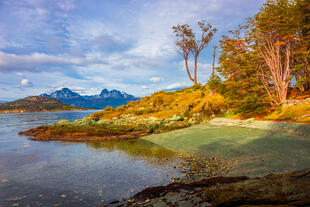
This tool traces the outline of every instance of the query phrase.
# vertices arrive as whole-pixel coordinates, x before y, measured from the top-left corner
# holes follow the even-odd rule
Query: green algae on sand
[[[230,162],[237,163],[234,168],[229,171],[229,175],[233,176],[246,175],[251,177],[256,176],[263,176],[269,173],[278,173],[286,171],[290,171],[299,170],[310,166],[310,137],[291,135],[284,132],[278,132],[267,130],[230,126],[225,126],[205,124],[201,124],[187,128],[161,134],[155,134],[146,136],[141,138],[165,147],[174,151],[193,154],[197,156],[206,157],[216,157]]]

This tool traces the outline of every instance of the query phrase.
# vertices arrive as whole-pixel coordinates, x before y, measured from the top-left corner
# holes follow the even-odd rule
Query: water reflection
[[[136,140],[114,141],[97,143],[43,142],[30,140],[24,136],[19,136],[18,132],[44,124],[49,124],[64,119],[74,120],[82,118],[86,115],[91,114],[91,110],[82,112],[63,112],[41,113],[9,114],[0,114],[0,207],[19,206],[101,206],[114,200],[130,196],[148,186],[160,185],[169,183],[171,177],[175,177],[181,174],[174,168],[179,162],[174,152],[144,140]]]
[[[103,150],[109,152],[117,150],[120,150],[125,152],[129,155],[133,157],[142,157],[163,158],[174,158],[176,155],[176,153],[163,147],[153,143],[146,140],[139,139],[135,139],[133,140],[111,141],[106,142],[86,143],[86,145],[100,152],[103,148]]]

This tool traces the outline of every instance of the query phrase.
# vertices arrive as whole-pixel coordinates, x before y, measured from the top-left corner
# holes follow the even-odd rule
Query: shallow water
[[[49,142],[33,141],[24,136],[19,136],[18,132],[44,124],[49,124],[64,119],[72,121],[94,112],[92,111],[77,111],[73,112],[49,112],[14,114],[0,114],[0,207],[15,206],[101,206],[115,200],[128,197],[148,186],[167,184],[172,177],[180,176],[180,172],[175,167],[180,161],[174,152],[144,140],[132,140],[115,142],[89,143]]]

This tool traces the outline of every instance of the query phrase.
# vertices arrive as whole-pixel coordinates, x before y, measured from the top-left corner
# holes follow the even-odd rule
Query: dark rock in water
[[[169,204],[175,206],[270,206],[310,206],[310,168],[290,173],[272,174],[259,178],[237,177],[215,177],[187,184],[181,183],[173,183],[166,186],[161,186],[148,188],[140,192],[133,196],[133,202],[124,204],[125,206],[155,206],[160,205],[164,206]],[[148,204],[146,205],[146,200],[149,200]]]

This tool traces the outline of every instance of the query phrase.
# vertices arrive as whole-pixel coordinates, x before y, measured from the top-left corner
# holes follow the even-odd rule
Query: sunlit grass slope
[[[154,93],[150,96],[145,97],[135,102],[130,102],[126,105],[124,105],[114,109],[115,108],[108,107],[102,111],[96,112],[89,117],[89,118],[97,120],[102,119],[108,119],[117,118],[124,114],[133,114],[141,118],[147,117],[151,116],[157,118],[168,118],[177,115],[184,117],[191,117],[197,115],[206,116],[210,116],[214,114],[218,114],[225,110],[225,100],[221,95],[217,94],[211,94],[209,90],[204,86],[199,85],[172,92],[166,92],[162,91]]]

